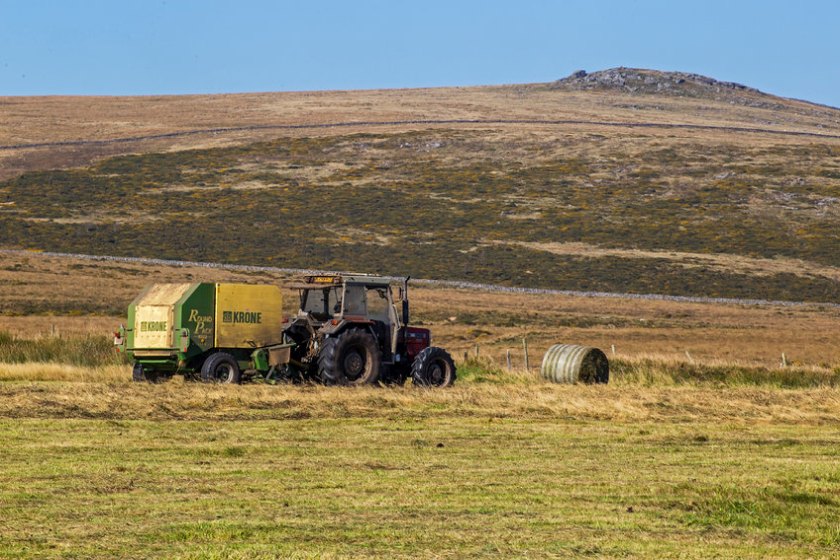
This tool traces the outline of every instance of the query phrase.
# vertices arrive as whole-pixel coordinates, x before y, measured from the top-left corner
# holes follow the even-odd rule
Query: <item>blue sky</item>
[[[0,95],[57,94],[163,94],[412,87],[515,83],[550,81],[580,69],[592,70],[625,66],[696,72],[753,86],[772,93],[840,106],[840,2],[822,1],[597,1],[381,1],[367,0],[291,2],[252,0],[0,0]]]

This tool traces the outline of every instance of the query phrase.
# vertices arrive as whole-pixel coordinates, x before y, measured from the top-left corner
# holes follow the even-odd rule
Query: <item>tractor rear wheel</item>
[[[362,385],[376,383],[380,375],[381,355],[375,338],[370,333],[360,329],[349,329],[335,337],[327,338],[324,342],[318,355],[318,368],[321,381],[326,384],[349,385]]]
[[[422,350],[416,357],[413,363],[411,373],[414,385],[425,387],[446,387],[451,385],[455,382],[456,376],[456,368],[450,354],[444,349],[437,347],[429,347]]]
[[[201,368],[201,381],[208,383],[214,383],[237,384],[241,381],[241,371],[236,360],[229,354],[223,352],[219,352],[211,355],[205,360]]]

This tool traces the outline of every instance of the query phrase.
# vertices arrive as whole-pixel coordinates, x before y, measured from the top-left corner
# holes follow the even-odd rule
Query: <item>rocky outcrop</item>
[[[721,81],[701,75],[681,72],[668,72],[620,67],[589,73],[583,70],[576,71],[567,77],[556,81],[550,84],[550,89],[579,90],[610,89],[633,93],[672,93],[676,95],[700,96],[705,95],[714,96],[730,92],[751,93],[762,93],[757,90],[738,83]]]

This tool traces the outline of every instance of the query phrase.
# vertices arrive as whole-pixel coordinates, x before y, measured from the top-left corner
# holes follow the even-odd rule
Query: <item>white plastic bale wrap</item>
[[[541,367],[541,374],[545,379],[557,383],[607,383],[609,379],[609,363],[605,354],[598,348],[567,344],[558,344],[550,347],[544,356]]]

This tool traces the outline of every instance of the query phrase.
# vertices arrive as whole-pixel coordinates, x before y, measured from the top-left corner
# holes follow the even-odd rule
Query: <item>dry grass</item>
[[[487,358],[459,363],[459,382],[448,390],[423,390],[411,386],[388,388],[376,387],[348,388],[290,384],[272,385],[215,386],[187,381],[180,377],[157,385],[132,383],[129,366],[75,366],[53,363],[0,364],[0,417],[154,419],[355,418],[450,417],[559,418],[583,420],[693,422],[698,421],[810,423],[835,422],[840,408],[840,372],[818,369],[764,369],[725,364],[693,364],[662,360],[649,356],[613,362],[611,383],[607,386],[557,385],[543,381],[537,371],[506,371]]]
[[[518,86],[390,90],[268,93],[253,94],[143,97],[0,97],[7,124],[0,135],[1,144],[70,140],[81,138],[100,139],[146,134],[157,134],[189,129],[275,123],[294,124],[334,122],[348,120],[475,119],[494,115],[500,118],[574,119],[585,120],[672,122],[675,114],[688,123],[728,125],[739,124],[784,129],[794,124],[819,132],[839,128],[835,111],[796,101],[776,99],[776,108],[734,106],[724,101],[672,97],[667,95],[634,95],[605,92],[581,92],[553,91],[537,86]],[[190,144],[215,145],[218,141],[198,138]],[[767,123],[773,116],[779,119],[774,123]],[[636,106],[628,105],[628,101],[637,101]],[[835,123],[825,116],[834,115]]]
[[[531,124],[453,125],[408,125],[365,129],[343,128],[246,132],[209,139],[200,136],[133,144],[0,152],[2,176],[24,175],[0,185],[0,211],[5,217],[6,246],[332,268],[366,268],[396,274],[409,269],[416,276],[473,279],[521,286],[840,302],[840,263],[836,262],[837,157],[840,140],[725,131],[609,127],[586,123],[557,126]],[[600,92],[570,92],[532,86],[372,92],[340,92],[127,99],[8,99],[7,140],[101,138],[211,126],[432,118],[533,118],[747,126],[832,133],[840,130],[840,111],[746,93],[734,106],[727,100]],[[201,219],[225,225],[195,240],[194,224]],[[252,227],[257,208],[277,218]],[[143,237],[150,228],[161,232],[151,243]],[[140,156],[101,160],[122,151]],[[64,173],[59,167],[89,165],[93,166]],[[226,149],[195,150],[224,144]],[[247,239],[248,252],[236,249]]]
[[[0,363],[0,417],[149,419],[386,418],[420,417],[561,418],[581,420],[694,422],[698,421],[811,423],[830,422],[840,406],[840,369],[809,367],[768,368],[722,361],[699,363],[648,354],[612,360],[610,386],[562,386],[543,381],[536,369],[509,371],[489,356],[458,359],[459,381],[453,389],[427,391],[410,386],[391,388],[376,387],[348,388],[290,384],[272,385],[215,386],[192,382],[179,377],[157,385],[132,383],[130,370],[110,348],[110,341],[103,337],[47,337],[23,339],[0,333],[0,355],[20,363]],[[48,362],[36,361],[42,357],[52,360]]]
[[[291,419],[322,418],[478,418],[551,419],[622,422],[725,422],[730,423],[835,424],[840,413],[840,392],[831,388],[781,390],[770,387],[731,386],[724,390],[712,387],[647,387],[626,385],[594,386],[561,386],[535,381],[523,384],[462,384],[449,390],[425,391],[412,388],[333,388],[317,386],[261,386],[213,387],[176,381],[158,385],[132,384],[124,378],[118,381],[83,383],[4,382],[0,388],[0,418],[73,418],[179,420]],[[118,375],[117,370],[108,370],[105,375]],[[46,368],[43,373],[49,375],[54,371]]]
[[[428,119],[536,119],[682,123],[709,125],[760,127],[781,130],[801,130],[835,134],[840,128],[837,112],[797,101],[770,98],[772,107],[751,107],[731,104],[727,101],[669,97],[665,95],[635,95],[600,92],[551,91],[541,85],[523,86],[366,91],[270,93],[235,95],[143,97],[0,97],[0,112],[5,126],[0,131],[0,145],[85,139],[105,139],[207,128],[275,124],[312,124],[347,121],[382,121]],[[277,136],[277,131],[246,131],[214,135],[204,135],[123,145],[77,147],[0,152],[0,180],[31,170],[84,165],[108,155],[240,145]],[[686,137],[707,139],[711,145],[718,141],[721,134],[714,131],[689,132],[664,130],[650,132],[667,142]],[[619,137],[624,131],[590,125],[577,125],[560,129]],[[360,132],[352,127],[333,130],[282,131],[285,135],[327,136]],[[538,135],[555,132],[559,127],[512,125],[506,128]],[[434,126],[408,125],[400,130],[434,129]],[[773,137],[751,136],[751,141],[759,144]],[[487,128],[464,125],[463,130]],[[393,131],[393,127],[378,129]]]
[[[80,366],[61,363],[46,362],[6,363],[0,362],[0,382],[56,382],[95,383],[124,382],[131,378],[131,368],[123,365],[89,366]]]
[[[435,343],[449,349],[459,360],[479,346],[480,354],[504,364],[506,351],[511,350],[514,367],[523,367],[521,339],[527,336],[531,352],[531,366],[538,366],[543,352],[554,343],[590,344],[604,349],[610,357],[630,360],[654,354],[660,360],[735,364],[754,367],[777,368],[784,351],[788,363],[797,367],[832,369],[840,366],[840,349],[833,334],[840,330],[840,309],[815,306],[791,308],[647,301],[629,299],[569,297],[426,288],[418,286],[412,289],[413,319],[432,329]],[[275,274],[249,274],[213,269],[118,263],[102,263],[32,254],[23,256],[0,253],[0,329],[28,339],[40,336],[107,336],[123,321],[127,305],[144,286],[156,282],[211,281],[284,282],[284,276]],[[286,311],[293,312],[297,297],[290,293],[286,299]]]

